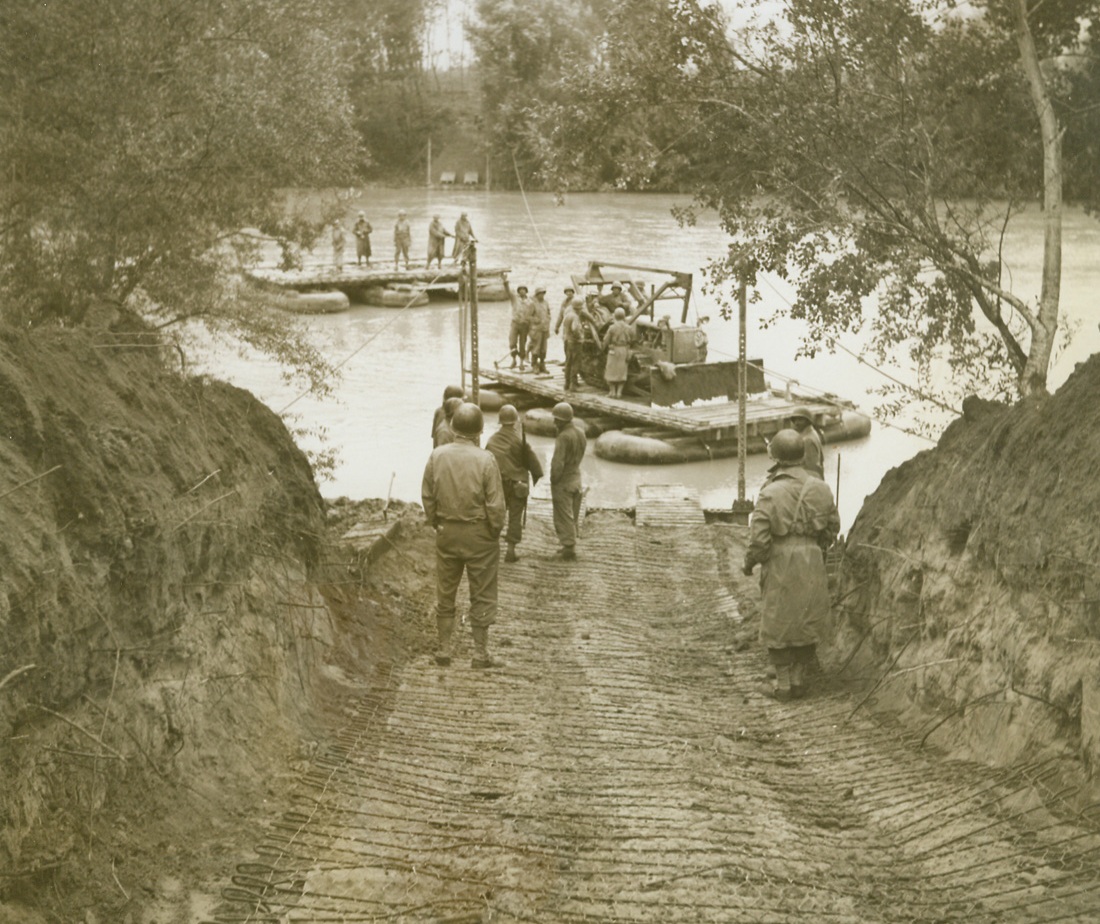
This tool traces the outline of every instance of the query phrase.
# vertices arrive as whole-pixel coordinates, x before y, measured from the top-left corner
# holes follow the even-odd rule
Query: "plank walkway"
[[[1054,814],[1042,801],[1044,766],[997,770],[941,759],[891,727],[876,724],[836,683],[820,682],[810,700],[778,705],[759,692],[765,664],[731,592],[749,583],[736,576],[737,526],[634,526],[624,515],[605,512],[588,518],[576,563],[555,559],[553,531],[541,514],[530,519],[519,562],[501,567],[501,615],[490,645],[506,664],[494,672],[470,669],[469,630],[463,629],[456,663],[441,669],[426,654],[384,676],[350,708],[346,725],[301,774],[296,800],[273,820],[252,858],[234,870],[212,922],[412,922],[570,924],[709,922],[728,924],[886,924],[1096,922],[1100,908],[1100,833],[1081,816]]]
[[[360,290],[371,287],[382,287],[401,284],[415,285],[424,288],[454,288],[458,285],[461,267],[447,261],[440,269],[414,265],[410,270],[394,269],[390,264],[375,262],[370,268],[349,263],[338,269],[333,264],[309,264],[297,270],[282,270],[275,267],[255,267],[248,274],[256,280],[283,288],[305,291],[321,289]],[[508,268],[488,266],[478,267],[478,280],[485,282],[496,282],[509,272]]]

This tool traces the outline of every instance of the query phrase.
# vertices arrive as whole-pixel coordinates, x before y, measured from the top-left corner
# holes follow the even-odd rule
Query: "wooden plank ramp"
[[[693,488],[678,484],[655,484],[653,485],[638,485],[636,489],[637,499],[635,511],[635,524],[639,527],[678,527],[705,524],[705,517],[697,491]]]

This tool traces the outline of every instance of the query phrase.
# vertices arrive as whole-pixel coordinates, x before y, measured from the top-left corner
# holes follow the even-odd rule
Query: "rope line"
[[[339,362],[333,366],[333,371],[339,370],[374,340],[388,329],[400,316],[406,310],[411,307],[416,298],[418,293],[414,293],[406,304],[394,312],[392,317],[379,329]],[[299,394],[277,412],[281,416],[300,400],[315,391],[312,385]],[[443,274],[441,270],[425,287],[430,286],[437,282]]]
[[[549,258],[551,256],[546,247],[530,207],[520,174],[514,151],[510,154],[512,155],[513,164],[522,198],[529,218],[537,238],[545,256]]]
[[[920,398],[954,414],[961,417],[962,411],[949,405],[922,391],[918,388],[898,379],[840,343],[834,336],[824,332],[823,335],[832,347],[838,348],[849,354],[859,362]],[[764,276],[764,281],[777,297],[783,300],[789,307],[793,307],[791,301],[768,279]]]

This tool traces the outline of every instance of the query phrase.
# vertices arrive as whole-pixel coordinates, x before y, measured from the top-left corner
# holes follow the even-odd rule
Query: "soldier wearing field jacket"
[[[760,638],[777,673],[772,694],[777,700],[805,696],[805,680],[831,606],[824,553],[841,527],[838,513],[829,485],[802,467],[806,448],[802,437],[792,429],[777,432],[768,449],[778,466],[772,478],[761,490],[750,519],[750,536],[743,567],[744,574],[751,575],[756,564],[761,564],[762,612]]]
[[[557,432],[550,473],[553,520],[556,533],[561,546],[560,555],[565,560],[576,560],[575,548],[583,496],[580,465],[586,451],[587,439],[584,432],[573,423],[574,415],[572,406],[566,402],[559,402],[553,409],[552,414]]]
[[[493,456],[476,445],[484,423],[482,413],[475,404],[461,404],[451,417],[455,440],[433,450],[425,468],[422,484],[422,501],[427,521],[436,531],[436,564],[438,649],[435,657],[437,664],[446,665],[451,662],[451,644],[455,618],[455,598],[464,570],[468,581],[470,605],[469,615],[474,643],[473,668],[495,667],[487,649],[489,626],[495,622],[498,596],[499,536],[504,524],[506,511],[500,472]]]
[[[487,440],[486,448],[494,457],[500,470],[507,512],[507,525],[505,536],[507,547],[505,562],[517,562],[516,545],[521,541],[531,479],[537,484],[543,473],[540,461],[527,442],[515,407],[506,403],[499,412],[500,429]]]

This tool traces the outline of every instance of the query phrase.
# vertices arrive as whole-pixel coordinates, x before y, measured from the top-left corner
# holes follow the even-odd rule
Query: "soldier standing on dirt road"
[[[761,563],[762,610],[760,638],[777,673],[772,696],[778,700],[804,697],[806,670],[815,660],[815,649],[831,606],[823,551],[833,542],[841,524],[829,485],[804,469],[805,443],[796,430],[786,429],[778,432],[769,445],[769,453],[778,465],[773,479],[762,488],[751,516],[749,544],[744,558],[743,573],[751,576],[755,565]]]
[[[554,527],[561,546],[560,555],[565,560],[576,560],[575,547],[579,523],[582,494],[580,466],[586,449],[587,440],[584,432],[573,423],[574,414],[572,406],[565,401],[554,406],[552,413],[557,433],[550,475]]]
[[[501,475],[508,515],[505,535],[507,546],[505,561],[510,563],[518,560],[516,545],[521,541],[531,476],[536,484],[544,474],[538,458],[528,444],[523,433],[516,408],[509,404],[504,404],[498,414],[500,429],[487,440],[486,448],[496,459]]]
[[[477,446],[476,442],[483,429],[483,413],[474,404],[462,403],[453,415],[454,442],[434,449],[425,467],[422,485],[422,501],[427,521],[436,531],[436,571],[438,648],[434,658],[440,666],[450,665],[455,615],[455,598],[464,570],[467,576],[470,604],[469,614],[474,644],[472,667],[481,669],[497,666],[487,653],[489,626],[495,622],[498,597],[499,536],[505,521],[506,510],[500,473],[493,455]]]

